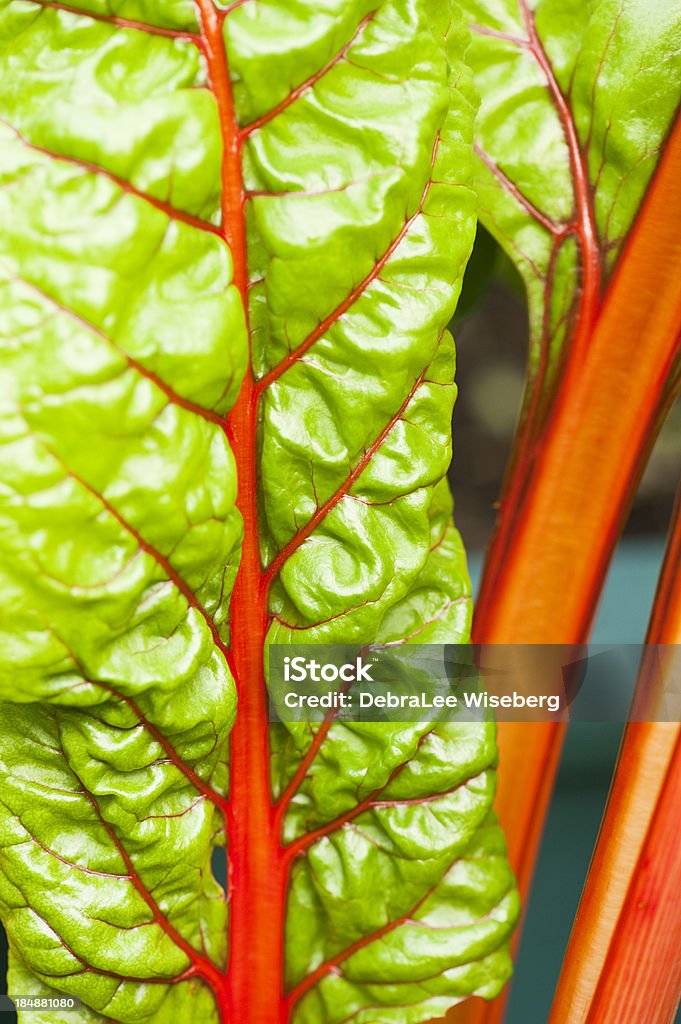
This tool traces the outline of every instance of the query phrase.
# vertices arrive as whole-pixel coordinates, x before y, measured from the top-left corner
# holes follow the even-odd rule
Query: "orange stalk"
[[[607,568],[638,480],[672,394],[671,382],[679,359],[681,324],[681,160],[681,120],[677,120],[643,205],[629,237],[587,342],[570,349],[552,409],[539,436],[536,459],[513,509],[502,507],[501,520],[511,514],[515,522],[501,552],[494,552],[494,574],[484,579],[474,624],[474,640],[479,643],[581,643],[587,638]],[[499,724],[500,767],[497,809],[507,835],[510,857],[524,896],[528,889],[564,732],[558,724]],[[494,1024],[503,1018],[504,1000],[486,1006],[474,1001],[454,1013],[456,1024]]]
[[[681,993],[681,844],[678,839],[681,816],[681,726],[676,722],[632,722],[627,728],[602,828],[569,944],[550,1019],[551,1024],[667,1024],[673,1020]],[[648,634],[649,644],[681,645],[681,490]],[[654,718],[659,709],[660,684],[680,663],[674,647],[666,654],[652,647],[643,663],[637,687],[637,716]]]

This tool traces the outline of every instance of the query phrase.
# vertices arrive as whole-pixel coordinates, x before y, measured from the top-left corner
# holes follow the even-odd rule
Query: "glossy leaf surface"
[[[447,332],[473,236],[476,203],[470,187],[474,101],[464,65],[467,31],[450,6],[424,1],[244,4],[220,12],[210,3],[83,2],[77,9],[30,0],[0,4],[0,92],[2,253],[2,433],[3,657],[1,690],[2,907],[13,954],[12,992],[66,991],[84,999],[83,1021],[233,1020],[248,1006],[249,1022],[425,1021],[471,992],[494,996],[509,973],[507,942],[518,908],[501,836],[490,814],[496,757],[493,726],[339,725],[269,729],[265,709],[264,651],[268,642],[451,642],[468,638],[470,589],[444,476],[451,454],[454,346]],[[211,851],[224,843],[230,866],[229,902],[210,872]]]

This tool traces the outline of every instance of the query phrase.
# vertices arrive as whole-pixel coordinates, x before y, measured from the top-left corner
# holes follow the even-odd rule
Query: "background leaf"
[[[512,258],[526,283],[530,307],[531,340],[527,413],[534,387],[542,395],[533,399],[545,410],[566,346],[588,333],[617,259],[649,183],[679,103],[678,54],[681,47],[681,21],[674,3],[639,0],[541,0],[531,3],[526,0],[463,0],[462,6],[474,36],[469,56],[482,102],[477,123],[477,177],[481,220]]]

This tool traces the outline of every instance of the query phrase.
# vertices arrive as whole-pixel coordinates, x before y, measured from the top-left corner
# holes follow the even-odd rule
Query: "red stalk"
[[[548,339],[544,337],[540,364],[529,392],[506,479],[498,524],[488,554],[475,616],[473,639],[480,642],[569,642],[576,637],[555,630],[555,608],[547,607],[545,617],[522,616],[526,597],[533,592],[531,580],[515,580],[507,562],[515,542],[515,531],[527,515],[522,504],[531,480],[542,435],[542,414],[548,406],[544,394]],[[509,854],[523,898],[528,892],[562,748],[564,728],[560,723],[534,724],[530,727],[512,723],[501,723],[498,734],[500,769],[496,806],[507,835]],[[517,199],[553,236],[552,265],[567,234],[576,235],[582,265],[582,286],[571,343],[573,366],[595,324],[601,283],[600,258],[587,172],[570,107],[561,91],[534,24],[533,16],[526,3],[521,0],[521,10],[528,37],[522,42],[542,70],[548,91],[560,118],[568,148],[574,188],[574,209],[570,224],[553,223],[519,194]],[[502,997],[490,1006],[471,1002],[454,1013],[453,1019],[464,1024],[494,1024],[502,1019],[506,1000]],[[504,590],[515,600],[515,615],[495,623],[497,602],[503,601]],[[537,545],[530,555],[530,566],[544,536],[544,524],[537,523],[530,543]],[[548,308],[553,274],[547,273],[545,325],[548,325]],[[560,538],[560,524],[556,524],[555,539]]]
[[[611,949],[587,1020],[589,1024],[670,1024],[675,1016],[681,992],[681,961],[678,954],[681,941],[681,845],[678,840],[679,816],[681,812],[681,742],[677,727],[667,725],[667,729],[677,729],[673,760],[669,763],[655,813],[618,926],[618,933]]]
[[[670,645],[681,644],[681,486],[677,493],[671,528],[666,553],[649,625],[648,638],[649,643]]]
[[[503,549],[495,548],[490,576],[486,576],[474,626],[475,641],[485,643],[581,643],[587,638],[605,573],[636,485],[662,417],[672,397],[670,382],[678,362],[681,325],[681,234],[681,121],[677,121],[603,302],[592,324],[579,330],[585,340],[569,350],[553,406],[541,432],[541,444],[513,509],[502,508],[501,521],[513,517]],[[529,884],[558,757],[562,728],[555,725],[499,724],[500,770],[497,808],[508,839],[510,857],[524,894]],[[471,1005],[459,1011],[456,1021],[492,1024],[502,1019],[504,1005],[501,999],[490,1006]],[[515,473],[525,472],[516,464]]]
[[[681,726],[677,723],[636,721],[627,727],[603,824],[569,944],[550,1019],[551,1024],[666,1024],[673,1020],[681,993],[681,845],[677,840],[681,812]],[[681,645],[681,494],[680,490],[647,638],[648,644]],[[679,662],[673,649],[667,659],[664,651],[653,647],[643,660],[637,688],[636,707],[638,716],[656,718],[661,684]]]

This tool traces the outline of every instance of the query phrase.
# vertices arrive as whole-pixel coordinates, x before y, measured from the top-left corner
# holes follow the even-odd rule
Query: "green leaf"
[[[681,28],[678,5],[668,0],[652,4],[643,0],[464,0],[461,4],[474,38],[469,54],[482,100],[477,125],[477,177],[481,220],[514,261],[526,284],[530,308],[531,346],[526,414],[535,419],[528,432],[538,431],[565,354],[570,345],[585,343],[657,162],[681,99],[678,70]]]
[[[475,199],[471,186],[474,98],[463,58],[468,34],[449,4],[424,0],[242,3],[220,13],[210,2],[93,1],[73,8],[29,0],[0,2],[0,217],[0,329],[3,344],[0,521],[3,611],[0,656],[0,904],[12,951],[12,992],[77,994],[86,1006],[70,1022],[230,1021],[248,1005],[249,1022],[425,1021],[470,993],[496,995],[509,973],[508,938],[518,912],[515,889],[491,810],[496,752],[492,725],[327,724],[313,737],[309,727],[267,725],[263,664],[268,642],[462,642],[470,635],[470,588],[445,476],[451,453],[454,353],[448,332],[475,229]],[[229,900],[211,874],[211,854],[225,844],[230,865]]]

